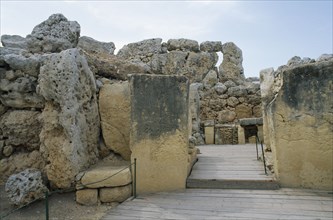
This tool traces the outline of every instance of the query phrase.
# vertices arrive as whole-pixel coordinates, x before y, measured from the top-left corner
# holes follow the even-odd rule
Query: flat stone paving
[[[115,208],[102,218],[104,220],[119,219],[203,219],[296,219],[300,220],[315,219],[332,220],[333,216],[333,203],[332,192],[319,191],[299,189],[288,189],[285,188],[277,190],[246,190],[224,189],[188,189],[176,192],[162,193],[140,196],[133,200],[128,200]]]
[[[278,184],[273,175],[270,174],[266,175],[264,169],[263,162],[257,160],[256,148],[256,144],[248,144],[244,145],[203,145],[198,147],[202,153],[198,155],[198,161],[193,167],[191,174],[187,181],[187,188],[200,188],[243,189],[275,189],[279,188]],[[258,152],[261,157],[261,149],[258,144]]]

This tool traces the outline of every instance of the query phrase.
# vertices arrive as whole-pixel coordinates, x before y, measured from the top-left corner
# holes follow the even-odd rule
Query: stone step
[[[213,179],[188,179],[186,184],[187,188],[210,189],[253,189],[272,190],[279,189],[279,184],[274,180],[265,180],[243,179],[217,179],[219,180]]]

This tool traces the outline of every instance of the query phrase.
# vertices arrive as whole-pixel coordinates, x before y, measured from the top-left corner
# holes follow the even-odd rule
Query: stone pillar
[[[238,125],[238,130],[237,128],[238,132],[238,144],[245,144],[245,134],[244,127],[240,125]]]
[[[132,152],[131,159],[137,158],[137,193],[148,193],[162,191],[167,191],[185,188],[187,175],[188,140],[189,84],[187,77],[178,76],[152,75],[143,74],[141,75],[130,75],[131,105],[131,116],[130,147]]]
[[[214,144],[215,142],[215,135],[214,120],[208,120],[204,122],[205,141],[205,144]]]

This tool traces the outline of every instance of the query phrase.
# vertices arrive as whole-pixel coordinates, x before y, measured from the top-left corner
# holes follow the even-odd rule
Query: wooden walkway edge
[[[182,191],[172,192],[158,193],[150,195],[140,196],[133,200],[128,200],[109,212],[101,220],[122,219],[217,219],[296,219],[300,220],[315,219],[331,220],[333,217],[333,205],[332,192],[295,189],[263,190],[243,190],[221,189],[187,189]]]

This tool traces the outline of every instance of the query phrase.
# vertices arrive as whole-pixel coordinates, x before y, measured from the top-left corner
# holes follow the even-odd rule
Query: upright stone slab
[[[130,76],[131,104],[131,124],[130,147],[132,152],[131,159],[137,158],[137,193],[146,193],[162,191],[167,191],[185,188],[187,173],[188,135],[189,89],[189,83],[186,77],[179,76],[149,75],[134,75]]]
[[[333,116],[332,112],[333,100],[333,94],[332,90],[333,82],[333,59],[326,61],[318,61],[314,63],[299,65],[285,68],[275,77],[280,77],[280,81],[276,78],[271,90],[277,92],[271,101],[267,100],[268,105],[265,106],[265,116],[268,123],[266,131],[270,132],[269,141],[275,160],[274,169],[281,186],[286,187],[301,187],[328,190],[332,190],[333,180],[333,170],[332,166],[333,162],[332,132]]]

